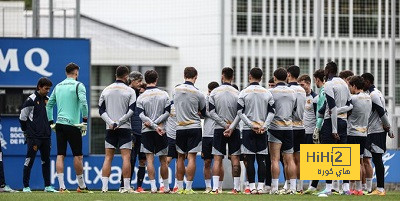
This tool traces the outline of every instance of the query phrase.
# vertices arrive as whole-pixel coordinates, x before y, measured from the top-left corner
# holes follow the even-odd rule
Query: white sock
[[[177,186],[179,190],[183,189],[183,181],[179,181],[179,179],[177,182]]]
[[[187,181],[186,184],[186,190],[191,190],[192,189],[192,185],[193,181]]]
[[[356,188],[356,182],[351,182],[350,180],[350,190],[355,190]]]
[[[343,183],[343,187],[342,185],[343,191],[349,191],[350,190],[349,187],[349,183]]]
[[[257,190],[264,190],[264,185],[266,185],[262,182],[258,182],[258,185]]]
[[[64,173],[57,173],[57,177],[59,182],[59,187],[63,189],[66,189],[64,182]]]
[[[156,191],[157,189],[156,182],[153,178],[153,180],[150,180],[151,190],[152,191]]]
[[[124,189],[129,190],[131,188],[130,185],[131,179],[129,178],[125,178],[123,179],[124,183]]]
[[[301,180],[297,179],[297,188],[296,186],[297,191],[303,191],[303,180]]]
[[[332,184],[326,184],[326,191],[328,191],[328,192],[332,190]]]
[[[332,187],[335,191],[339,192],[339,184],[340,184],[339,180],[332,180]]]
[[[363,190],[367,190],[365,182],[363,185],[362,183],[362,188]]]
[[[283,189],[288,189],[288,186],[289,180],[286,180],[284,184]]]
[[[356,185],[355,189],[358,191],[362,190],[362,182],[360,181],[356,181],[355,184],[356,184],[355,187]]]
[[[249,188],[249,182],[247,180],[245,183],[246,188]]]
[[[279,179],[272,179],[271,183],[272,191],[277,191],[278,189],[278,185]]]
[[[77,175],[78,184],[81,189],[87,188],[86,187],[83,177],[83,174],[79,175]]]
[[[102,191],[108,191],[108,185],[109,177],[102,177]]]
[[[159,188],[164,187],[164,183],[162,179],[159,179],[160,186],[161,187]]]
[[[251,191],[255,189],[255,183],[251,183],[249,184],[250,188]]]
[[[164,179],[163,181],[164,187],[164,192],[168,192],[170,188],[169,187],[169,180],[168,179]]]
[[[212,180],[213,178],[213,183],[214,187],[213,185],[213,191],[214,191],[218,190],[219,182],[219,176],[213,176]]]
[[[240,177],[234,177],[234,188],[235,190],[240,191]]]
[[[316,188],[310,185],[308,189],[309,190],[313,191],[317,189]]]
[[[219,181],[219,184],[218,189],[222,189],[223,183],[223,181]]]
[[[206,188],[211,188],[211,179],[206,179],[205,182]]]
[[[174,188],[178,186],[177,182],[178,184],[178,181],[175,177],[174,181],[175,179],[174,184],[175,182],[174,187]]]
[[[377,186],[377,190],[381,192],[384,192],[384,188],[378,187]]]
[[[366,178],[366,188],[368,192],[371,192],[372,190],[372,178]]]
[[[296,179],[290,179],[290,190],[295,191],[296,191]]]

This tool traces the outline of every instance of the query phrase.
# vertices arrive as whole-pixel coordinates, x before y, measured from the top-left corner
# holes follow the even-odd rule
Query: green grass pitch
[[[327,197],[319,197],[311,195],[245,195],[243,194],[239,195],[221,194],[217,195],[203,194],[199,191],[198,194],[190,195],[184,195],[170,194],[166,195],[162,194],[121,194],[117,192],[109,192],[104,194],[97,191],[93,194],[80,194],[73,192],[69,194],[47,193],[37,191],[32,193],[0,193],[0,200],[4,201],[71,201],[123,201],[128,200],[153,201],[243,201],[250,200],[248,201],[283,200],[297,200],[295,201],[305,200],[309,201],[314,200],[360,200],[365,201],[372,200],[376,201],[381,200],[400,200],[400,191],[392,192],[388,192],[386,196],[352,196],[334,195]]]

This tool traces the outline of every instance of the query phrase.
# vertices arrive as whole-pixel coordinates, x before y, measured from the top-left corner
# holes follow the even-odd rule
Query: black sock
[[[247,164],[247,170],[246,168],[248,178],[248,182],[251,183],[255,183],[255,169],[254,165],[255,159],[255,155],[251,154],[247,154],[246,156]]]
[[[380,188],[384,188],[384,175],[385,171],[382,159],[382,154],[374,153],[372,153],[372,160],[375,166],[375,169],[377,181],[377,187]]]
[[[265,171],[266,169],[265,184],[267,186],[271,186],[272,177],[271,172],[271,164],[270,155],[268,155],[270,154],[266,155],[265,160],[265,164],[266,166]]]
[[[142,187],[143,182],[145,174],[145,167],[143,166],[144,167],[139,166],[139,169],[137,175],[137,187]]]
[[[311,184],[312,187],[317,188],[319,181],[320,180],[313,180]]]
[[[44,163],[42,162],[43,163],[42,166],[42,172],[44,180],[45,186],[49,186],[51,185],[50,180],[50,158],[49,158],[45,160],[44,159]]]
[[[257,153],[256,157],[258,166],[258,181],[264,181],[266,176],[264,175],[266,175],[265,160],[265,155],[258,155]]]
[[[33,166],[34,158],[26,158],[25,162],[26,161],[29,160],[28,164],[26,166],[24,163],[23,172],[23,183],[24,187],[29,187],[30,176],[32,167]]]
[[[4,170],[3,161],[1,160],[0,162],[0,186],[2,189],[5,185],[5,183]],[[3,157],[2,156],[2,152],[0,152],[1,156],[0,154],[0,157]],[[1,144],[0,146],[1,148]],[[3,159],[1,158],[0,159]]]

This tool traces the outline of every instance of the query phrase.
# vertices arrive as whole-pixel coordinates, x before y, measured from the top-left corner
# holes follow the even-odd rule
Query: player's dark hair
[[[51,81],[51,80],[46,77],[43,77],[39,79],[37,84],[37,88],[35,89],[39,90],[39,87],[43,87],[46,86],[51,87],[53,85]]]
[[[208,89],[211,91],[220,86],[219,85],[217,82],[213,81],[214,82],[210,82],[208,85]]]
[[[360,76],[365,80],[368,80],[372,85],[374,82],[374,76],[370,73],[365,73]]]
[[[67,65],[65,69],[67,74],[71,74],[73,71],[81,69],[80,68],[77,64],[70,62],[72,63],[67,64]]]
[[[157,81],[158,77],[158,73],[154,70],[149,70],[145,72],[145,81],[147,84],[151,83],[155,83]]]
[[[360,76],[351,76],[349,82],[349,83],[351,86],[355,86],[358,89],[364,89],[364,85],[365,85],[364,79]]]
[[[344,80],[345,80],[349,77],[354,76],[354,73],[350,70],[344,70],[339,73],[339,77]]]
[[[286,69],[281,67],[277,69],[273,72],[275,73],[273,74],[276,79],[280,81],[286,81],[287,77],[287,71],[285,70]]]
[[[190,79],[196,77],[198,73],[197,72],[196,68],[192,67],[186,67],[184,70],[184,78]]]
[[[338,70],[337,64],[333,61],[331,61],[327,63],[325,68],[325,72],[326,70],[328,74],[331,74],[336,75]]]
[[[222,74],[226,79],[231,80],[233,79],[234,74],[234,70],[232,68],[228,67],[224,67],[222,70]]]
[[[268,82],[269,84],[274,83],[274,78],[272,78],[274,77],[270,78]]]
[[[122,78],[128,75],[129,75],[129,71],[128,67],[124,66],[119,66],[118,68],[117,66],[116,73],[116,77],[118,78]]]
[[[253,78],[257,80],[261,80],[263,73],[263,72],[260,68],[256,67],[254,69],[253,67],[250,71],[250,74]]]
[[[297,80],[298,82],[305,81],[307,83],[311,83],[311,78],[306,74],[304,74],[300,76]]]
[[[291,74],[291,76],[295,78],[296,79],[299,77],[300,73],[300,69],[299,67],[295,65],[292,65],[287,68],[287,72]]]
[[[313,77],[319,79],[320,81],[324,81],[324,70],[323,69],[319,69],[317,70],[313,73]]]

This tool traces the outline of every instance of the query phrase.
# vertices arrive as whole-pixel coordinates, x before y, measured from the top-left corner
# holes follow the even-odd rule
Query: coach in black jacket
[[[23,192],[31,192],[29,187],[30,173],[38,150],[40,149],[42,165],[42,170],[45,186],[45,192],[57,192],[50,184],[50,161],[51,133],[50,124],[49,126],[46,110],[46,106],[48,99],[47,95],[53,83],[47,78],[44,77],[39,79],[35,93],[31,94],[24,103],[21,109],[21,113],[19,118],[22,129],[26,137],[27,149],[27,153],[24,165],[23,174],[23,183],[24,185]]]

